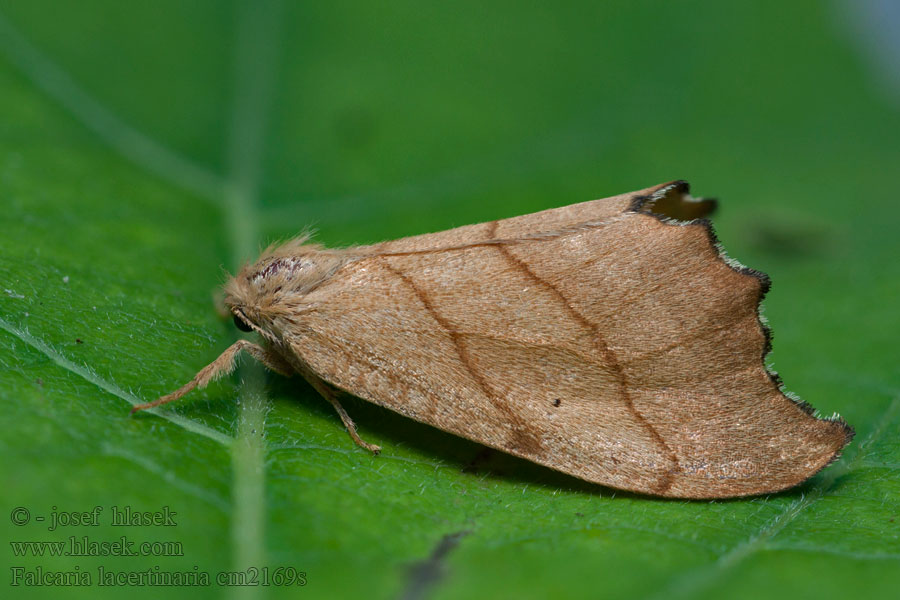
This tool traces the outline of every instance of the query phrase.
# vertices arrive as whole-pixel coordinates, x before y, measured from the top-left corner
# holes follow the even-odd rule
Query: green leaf
[[[191,2],[123,3],[101,0],[67,3],[5,0],[0,6],[0,378],[5,534],[8,541],[167,542],[165,556],[22,556],[20,544],[3,550],[7,585],[20,573],[90,573],[93,587],[65,587],[65,596],[202,597],[442,598],[844,598],[864,588],[871,597],[890,597],[900,585],[900,372],[897,368],[900,284],[895,167],[900,163],[898,97],[882,89],[866,40],[826,3],[576,3],[559,6],[503,2],[300,4]],[[177,388],[230,344],[237,332],[214,311],[213,295],[224,274],[268,242],[314,225],[327,245],[361,243],[503,217],[637,189],[674,178],[689,178],[698,194],[722,197],[716,228],[730,255],[773,276],[765,312],[777,335],[771,359],[790,388],[826,415],[838,410],[858,432],[842,459],[797,489],[771,496],[720,502],[666,501],[603,489],[483,448],[355,399],[346,404],[364,438],[385,448],[376,458],[353,445],[330,406],[299,380],[281,378],[245,361],[238,374],[153,413],[128,417],[129,407]],[[250,567],[303,571],[307,586],[226,586],[215,577]],[[98,586],[98,569],[141,577],[209,572],[209,586]],[[174,510],[176,526],[112,526],[112,511],[128,506],[137,511]],[[93,510],[102,507],[97,524],[48,528],[53,515]],[[14,597],[59,597],[62,588],[19,582]]]

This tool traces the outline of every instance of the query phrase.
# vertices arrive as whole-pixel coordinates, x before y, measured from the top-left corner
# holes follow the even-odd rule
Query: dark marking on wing
[[[550,291],[557,300],[576,321],[591,332],[591,339],[602,360],[607,364],[616,380],[619,394],[627,409],[648,433],[667,456],[673,466],[661,475],[659,482],[653,491],[658,494],[664,494],[674,484],[674,476],[682,470],[674,452],[666,443],[660,434],[635,407],[629,391],[628,381],[624,370],[616,355],[609,346],[596,325],[575,309],[569,301],[555,285],[539,276],[523,261],[516,257],[505,245],[496,245],[497,250],[507,261],[532,281]],[[494,221],[490,224],[489,235],[495,239],[498,222]]]
[[[425,291],[414,283],[410,277],[381,258],[379,263],[401,280],[411,290],[433,319],[447,334],[455,347],[459,360],[494,407],[503,414],[510,425],[510,438],[505,442],[509,445],[510,450],[522,452],[532,456],[540,456],[543,452],[543,443],[529,429],[527,425],[510,407],[507,402],[494,391],[487,380],[476,368],[466,345],[463,337],[449,322],[440,315],[431,299]]]

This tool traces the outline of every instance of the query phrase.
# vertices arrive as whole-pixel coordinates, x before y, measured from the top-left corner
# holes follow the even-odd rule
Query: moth
[[[810,406],[783,393],[781,381],[765,364],[771,334],[760,318],[759,306],[771,283],[765,274],[742,266],[724,255],[705,216],[715,201],[691,198],[687,182],[675,181],[636,192],[515,217],[364,246],[329,250],[302,237],[266,249],[255,263],[245,265],[225,286],[225,301],[239,329],[259,333],[261,344],[238,340],[180,389],[132,411],[168,403],[232,370],[237,356],[244,349],[270,369],[283,375],[300,374],[334,406],[353,441],[376,454],[380,448],[361,439],[339,399],[344,391],[448,432],[597,484],[650,495],[684,498],[722,498],[775,492],[799,484],[836,459],[855,432],[841,417],[818,418]]]

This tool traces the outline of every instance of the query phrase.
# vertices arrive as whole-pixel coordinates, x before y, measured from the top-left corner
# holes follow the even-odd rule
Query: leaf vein
[[[12,65],[18,68],[34,85],[71,114],[78,121],[93,132],[110,147],[129,160],[169,182],[194,193],[213,204],[219,205],[224,183],[217,174],[179,154],[131,126],[84,90],[76,81],[18,32],[4,16],[0,13],[0,50]]]
[[[42,340],[34,336],[24,329],[19,329],[0,317],[0,327],[26,344],[45,355],[57,365],[93,384],[107,392],[124,400],[132,406],[143,403],[140,399],[111,382],[103,378],[90,369],[87,365],[79,365],[71,361]],[[203,436],[229,447],[234,440],[230,436],[198,422],[172,412],[159,409],[152,409],[147,411],[193,433]]]

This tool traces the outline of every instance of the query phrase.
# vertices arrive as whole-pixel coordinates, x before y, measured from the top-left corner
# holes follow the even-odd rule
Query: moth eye
[[[234,324],[240,331],[249,332],[253,330],[246,322],[241,319],[236,315],[233,316]]]

